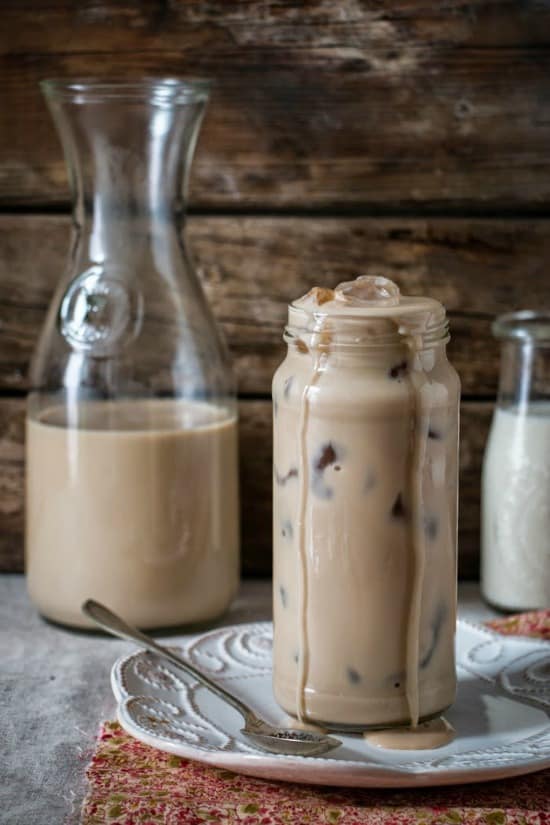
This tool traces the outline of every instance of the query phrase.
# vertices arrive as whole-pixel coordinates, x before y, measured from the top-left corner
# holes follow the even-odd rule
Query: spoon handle
[[[149,651],[167,660],[176,667],[194,678],[223,700],[232,706],[242,715],[245,720],[256,718],[250,708],[222,687],[210,679],[199,670],[170,650],[158,644],[155,640],[129,624],[106,607],[97,601],[89,599],[82,606],[81,611],[107,632],[120,638],[134,642]]]

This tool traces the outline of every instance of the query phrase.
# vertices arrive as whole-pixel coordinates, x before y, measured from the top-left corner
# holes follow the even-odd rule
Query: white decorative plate
[[[431,751],[394,751],[377,749],[359,736],[337,734],[343,745],[325,756],[304,758],[273,755],[256,748],[239,733],[243,721],[238,713],[193,680],[143,651],[117,660],[112,671],[112,685],[118,704],[119,721],[127,732],[143,742],[161,750],[245,774],[279,780],[330,785],[365,787],[401,787],[464,783],[517,775],[550,767],[550,642],[503,636],[460,620],[457,633],[458,693],[455,705],[445,714],[458,733],[452,744]],[[268,622],[225,627],[199,636],[183,638],[179,647],[190,661],[259,712],[269,723],[284,724],[285,715],[274,700],[271,687],[271,658],[272,626]]]

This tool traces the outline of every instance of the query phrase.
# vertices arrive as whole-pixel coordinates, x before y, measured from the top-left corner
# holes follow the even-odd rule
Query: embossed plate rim
[[[131,695],[125,685],[125,670],[133,660],[143,661],[148,655],[138,650],[121,657],[114,663],[111,674],[111,684],[118,704],[117,713],[120,724],[131,735],[146,744],[169,753],[240,773],[268,779],[303,783],[355,787],[421,787],[479,782],[522,775],[550,767],[550,743],[546,754],[541,757],[525,752],[517,760],[502,764],[490,763],[490,749],[486,748],[489,765],[481,767],[445,767],[422,769],[422,763],[414,760],[414,752],[400,752],[402,761],[394,765],[387,762],[376,763],[372,747],[368,751],[368,761],[338,759],[336,754],[314,758],[276,756],[249,748],[245,750],[209,749],[180,742],[173,742],[140,726],[132,714],[132,704],[147,699],[159,700],[162,689],[151,688],[141,695]],[[550,651],[550,642],[530,637],[504,636],[489,628],[483,627],[466,620],[458,620],[457,633],[468,630],[478,636],[478,643],[469,647],[468,651],[483,647],[486,642],[499,641],[504,648],[517,643],[531,648],[523,656],[539,651],[544,654]],[[168,644],[176,644],[186,650],[233,633],[236,639],[246,633],[269,633],[272,626],[270,622],[254,622],[217,628],[206,632],[168,640]],[[537,709],[547,714],[548,722],[538,733],[510,743],[514,752],[531,741],[544,740],[550,736],[550,701],[547,708],[537,702]],[[182,701],[191,702],[192,709],[194,691],[203,690],[189,681]],[[508,693],[515,701],[528,705],[533,704],[525,697]],[[486,752],[478,746],[466,752],[478,758]],[[499,674],[512,662],[523,658],[519,655],[516,659],[504,658]],[[266,678],[266,668],[260,668],[258,674],[259,678]],[[228,676],[225,681],[243,678],[239,676]],[[187,683],[186,677],[182,674],[180,681]],[[402,768],[405,763],[409,765],[408,769]]]

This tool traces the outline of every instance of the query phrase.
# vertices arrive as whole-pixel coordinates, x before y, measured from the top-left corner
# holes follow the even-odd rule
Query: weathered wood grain
[[[442,220],[368,219],[196,218],[189,220],[188,239],[203,284],[232,349],[242,394],[269,394],[272,373],[283,357],[282,331],[288,302],[317,283],[328,286],[362,273],[383,274],[396,280],[404,291],[414,294],[429,294],[443,301],[450,313],[452,337],[449,354],[461,375],[464,395],[476,397],[494,395],[498,372],[498,348],[490,333],[490,319],[500,312],[520,308],[550,306],[550,220]],[[27,365],[55,285],[62,274],[69,243],[69,217],[60,216],[15,216],[0,216],[0,390],[27,390]]]
[[[435,4],[429,0],[341,0],[337,5],[319,0],[282,0],[266,3],[261,0],[183,0],[163,4],[158,0],[116,0],[82,0],[78,3],[68,0],[3,0],[4,50],[19,53],[34,53],[42,49],[53,53],[111,51],[141,51],[151,49],[219,50],[240,46],[243,51],[265,47],[282,56],[290,49],[341,53],[344,48],[344,35],[353,36],[353,46],[367,45],[381,49],[406,37],[420,44],[475,46],[481,48],[549,44],[550,12],[547,5],[537,0],[448,0]]]
[[[271,440],[271,403],[267,401],[241,401],[240,406],[240,434],[243,571],[245,575],[271,575],[271,491],[272,469]],[[24,399],[0,399],[0,571],[17,571],[22,569],[23,562],[24,476]],[[459,552],[460,560],[460,576],[475,579],[478,573],[479,533],[479,501],[480,463],[490,419],[492,404],[487,403],[463,403],[462,408],[462,423]]]
[[[0,44],[3,102],[0,111],[0,202],[14,204],[66,203],[67,189],[61,150],[36,84],[44,77],[93,75],[135,78],[144,75],[203,74],[217,81],[197,155],[192,186],[192,204],[202,207],[327,207],[343,205],[383,208],[540,208],[550,203],[550,127],[548,81],[550,66],[550,14],[548,5],[537,0],[451,0],[442,4],[416,0],[359,3],[353,0],[266,3],[262,0],[162,2],[41,0],[33,3],[3,0]]]

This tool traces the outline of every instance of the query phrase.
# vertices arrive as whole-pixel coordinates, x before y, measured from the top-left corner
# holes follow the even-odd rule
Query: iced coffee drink
[[[26,564],[30,597],[45,616],[68,625],[87,626],[91,623],[81,614],[80,605],[89,597],[102,601],[136,626],[152,628],[211,619],[223,613],[237,590],[239,573],[237,426],[235,414],[223,407],[201,402],[164,400],[82,402],[75,407],[50,406],[29,415],[27,423],[27,515]]]
[[[332,289],[316,288],[290,306],[285,338],[289,352],[274,376],[274,691],[278,702],[290,715],[325,726],[355,729],[413,723],[435,716],[454,701],[456,685],[454,654],[456,597],[457,468],[459,381],[445,354],[448,330],[444,308],[434,299],[401,296],[395,284],[383,278],[362,277]]]

